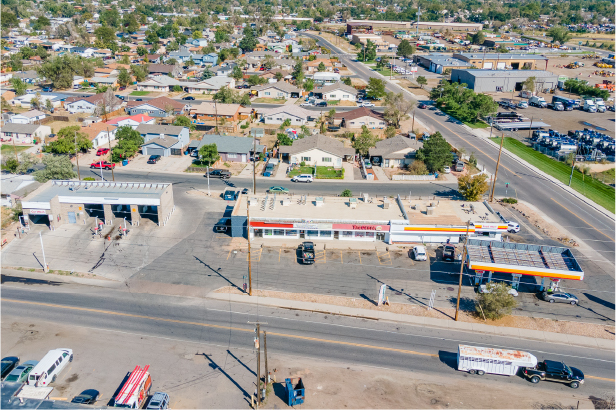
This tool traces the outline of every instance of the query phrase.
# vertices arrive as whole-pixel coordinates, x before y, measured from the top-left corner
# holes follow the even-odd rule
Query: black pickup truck
[[[300,246],[301,257],[300,259],[302,263],[307,264],[311,264],[315,263],[315,253],[314,246],[313,242],[305,241],[307,242],[303,242]]]
[[[539,381],[544,380],[568,384],[573,388],[578,388],[580,384],[584,384],[584,376],[583,372],[576,368],[572,368],[561,362],[545,360],[543,362],[539,362],[535,368],[525,368],[524,375],[533,383],[539,383]]]
[[[214,178],[229,179],[231,176],[231,172],[230,172],[226,170],[214,169],[209,172],[209,177]]]

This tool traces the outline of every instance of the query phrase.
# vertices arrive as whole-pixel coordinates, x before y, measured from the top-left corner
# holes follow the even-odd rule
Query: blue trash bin
[[[125,158],[122,162],[122,166],[124,166],[128,165],[128,160],[126,159]]]

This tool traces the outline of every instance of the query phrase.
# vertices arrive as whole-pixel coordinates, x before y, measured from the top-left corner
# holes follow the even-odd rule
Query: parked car
[[[228,200],[233,201],[237,199],[238,195],[238,191],[232,190],[226,190],[223,194],[223,196],[224,200]]]
[[[518,108],[522,108],[523,109],[528,108],[528,103],[525,101],[520,101],[517,105],[516,107]]]
[[[162,392],[155,392],[148,404],[146,408],[152,410],[161,410],[168,409],[169,403],[169,394]]]
[[[105,155],[106,154],[110,152],[110,149],[108,148],[99,148],[97,151],[96,155],[99,156]]]
[[[155,164],[160,161],[162,157],[159,155],[151,155],[148,160],[147,163],[150,164]]]
[[[28,375],[31,371],[39,362],[35,360],[30,360],[14,368],[4,380],[8,382],[17,382],[22,383],[26,382]]]
[[[315,253],[314,246],[313,242],[307,241],[302,243],[299,247],[299,249],[301,253],[301,259],[302,263],[307,264],[311,264],[315,263]]]
[[[419,261],[426,261],[427,257],[426,250],[424,246],[414,246],[409,252],[409,256],[413,259]]]
[[[307,102],[305,102],[301,104],[299,105],[305,107],[311,106],[314,106],[314,103],[309,101]]]
[[[288,193],[289,191],[289,190],[281,186],[273,186],[268,189],[268,193]]]
[[[541,296],[543,300],[552,303],[568,303],[572,305],[577,305],[579,302],[578,298],[574,295],[569,293],[563,292],[542,292]]]
[[[226,170],[216,169],[214,169],[209,172],[209,177],[215,178],[228,179],[232,176],[231,172]]]
[[[572,388],[577,389],[579,385],[584,383],[584,373],[580,370],[576,368],[568,366],[562,362],[560,362],[549,360],[544,360],[543,362],[539,362],[535,368],[530,367],[524,368],[524,374],[532,383],[536,384],[543,380],[557,382],[567,384]]]
[[[372,165],[369,159],[365,159],[364,161],[364,165],[366,169],[371,169],[372,167]]]
[[[455,246],[451,245],[445,245],[443,249],[443,252],[442,257],[443,261],[455,261],[455,254],[456,250]]]
[[[419,103],[417,107],[420,109],[426,109],[427,107],[427,105],[423,103]]]
[[[86,404],[95,404],[95,403],[100,397],[100,392],[94,389],[87,389],[82,392],[78,395],[73,398],[71,402],[73,403]]]
[[[125,97],[121,95],[116,95],[114,96],[121,100],[124,100]]]
[[[451,168],[449,166],[445,166],[443,172],[448,174],[451,173]]]
[[[19,363],[20,359],[19,357],[6,357],[1,360],[1,373],[0,378],[3,378],[2,379],[8,375]]]
[[[90,165],[90,168],[106,169],[108,170],[116,167],[115,166],[115,165],[116,164],[105,161],[98,161],[100,162],[95,162]]]
[[[50,87],[45,87],[41,90],[44,92],[52,92],[52,88]]]
[[[136,98],[135,101],[142,101],[144,100],[140,98]]]
[[[375,107],[375,104],[367,102],[364,102],[360,104],[360,107]]]
[[[225,218],[221,218],[218,223],[214,226],[215,231],[221,233],[227,232],[228,228],[229,228],[231,223],[231,219],[226,217]]]
[[[196,99],[192,96],[185,96],[187,97],[183,97],[182,100],[193,101]]]
[[[126,88],[125,86],[121,86],[120,88],[119,86],[119,91],[123,91],[127,89]]]
[[[317,107],[327,107],[328,105],[326,101],[322,101],[317,103],[314,105]]]
[[[308,174],[302,174],[300,175],[295,176],[290,180],[293,182],[300,182],[309,183],[313,182],[313,176]]]

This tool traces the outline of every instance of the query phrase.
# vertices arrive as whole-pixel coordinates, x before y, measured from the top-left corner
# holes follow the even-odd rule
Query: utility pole
[[[459,306],[461,293],[461,289],[463,276],[463,272],[464,262],[466,258],[466,246],[468,238],[469,229],[470,223],[470,221],[471,220],[467,221],[467,227],[462,257],[459,278],[459,286],[457,298],[456,310],[455,317],[455,321],[458,321]]]
[[[42,236],[41,232],[39,232],[39,234],[42,250],[43,260],[44,268],[44,272],[47,273],[48,271],[48,267],[46,263],[46,259],[45,256],[43,243]]]
[[[415,113],[415,110],[414,108],[413,112],[412,127],[411,132],[415,133],[414,132]]]
[[[77,142],[77,131],[75,131],[75,142],[76,158],[76,162],[78,174],[78,178],[80,182],[81,181],[80,174],[78,159]]]
[[[498,158],[495,172],[494,177],[492,189],[489,202],[493,202],[493,199],[495,187],[500,161],[502,150],[504,139],[504,133],[502,133],[501,141]]]
[[[219,133],[218,127],[218,123],[217,106],[217,102],[214,98],[215,112],[215,128],[217,133]]]
[[[111,138],[108,126],[107,129],[108,144],[110,152],[110,156],[112,157],[111,146],[110,141],[111,141],[110,137]],[[112,173],[112,180],[115,181],[114,172],[114,165],[112,161],[110,161],[112,165],[111,167]]]
[[[578,136],[578,141],[576,145],[576,149],[575,154],[572,160],[572,167],[569,181],[568,186],[571,186],[573,174],[574,173],[575,161],[579,147],[580,139],[582,134],[580,132],[579,138]]]
[[[261,356],[260,333],[260,325],[262,324],[267,325],[267,322],[260,322],[247,322],[250,324],[255,324],[256,326],[255,331],[256,335],[254,340],[255,346],[257,350],[257,372],[256,370],[257,378],[257,399],[256,408],[260,407],[261,401],[261,393],[262,395],[261,387],[261,383],[260,360]],[[267,370],[267,364],[266,367]]]
[[[529,139],[531,139],[532,133],[532,128],[533,118],[535,117],[531,117],[529,132]]]
[[[247,226],[248,248],[248,263],[249,285],[249,293],[248,291],[249,296],[252,296],[252,288],[251,267],[251,245],[250,230],[249,201],[247,197],[246,201],[247,205]]]
[[[208,161],[208,166],[206,167],[207,177],[208,192],[208,196],[211,196],[210,189],[210,180],[209,173],[210,175],[209,168],[209,163]]]
[[[264,330],[264,349],[265,369],[265,384],[266,388],[269,383],[269,379],[268,362],[267,350],[266,337],[266,333]]]
[[[256,138],[257,137],[253,136],[253,195],[257,194],[256,193],[256,158],[257,160],[256,151]]]

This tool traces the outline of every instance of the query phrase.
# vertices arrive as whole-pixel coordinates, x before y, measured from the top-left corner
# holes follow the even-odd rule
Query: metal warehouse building
[[[22,200],[22,207],[24,215],[33,223],[45,224],[54,227],[64,223],[75,224],[86,224],[96,218],[108,225],[112,225],[115,220],[125,220],[133,225],[138,225],[143,217],[151,220],[160,226],[165,225],[175,208],[171,183],[145,183],[90,181],[50,180]]]
[[[473,69],[453,69],[451,75],[451,81],[460,83],[467,84],[469,89],[479,92],[502,92],[521,91],[523,87],[523,83],[530,77],[536,77],[535,84],[537,90],[556,88],[558,81],[558,76],[547,71],[535,70],[495,70]]]

